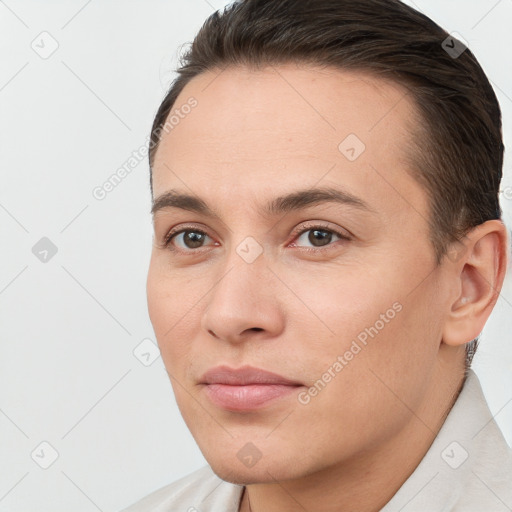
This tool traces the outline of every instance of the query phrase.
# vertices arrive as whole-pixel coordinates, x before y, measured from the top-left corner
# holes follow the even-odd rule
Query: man
[[[148,496],[127,511],[305,511],[412,512],[512,510],[512,455],[485,402],[475,373],[469,368],[476,343],[501,291],[507,263],[507,235],[498,201],[503,155],[500,111],[494,92],[471,52],[426,17],[396,0],[243,0],[210,17],[199,32],[157,114],[153,127],[150,159],[155,237],[147,285],[149,313],[181,413],[210,466]]]

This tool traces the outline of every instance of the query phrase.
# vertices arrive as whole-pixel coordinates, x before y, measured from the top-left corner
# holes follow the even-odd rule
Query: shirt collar
[[[508,510],[509,493],[504,497],[504,489],[493,473],[512,468],[511,452],[489,409],[476,374],[469,369],[463,387],[439,432],[428,451],[415,470],[381,512],[439,512],[460,510],[469,511],[490,510],[489,503],[495,503],[498,508],[500,500],[503,507],[492,510]],[[469,508],[460,508],[462,503],[468,501],[468,496],[474,496]],[[480,490],[477,494],[473,493],[475,486]],[[511,479],[512,473],[507,478]]]

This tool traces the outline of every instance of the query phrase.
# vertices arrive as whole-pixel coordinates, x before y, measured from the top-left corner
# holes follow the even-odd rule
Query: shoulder
[[[426,455],[411,475],[381,512],[428,512],[439,511],[462,512],[479,512],[483,511],[502,512],[510,511],[512,500],[512,452],[493,417],[482,390],[478,376],[470,369],[467,378],[457,399]]]
[[[185,512],[205,512],[217,510],[223,510],[227,512],[237,512],[243,487],[222,480],[214,473],[210,466],[206,466],[174,482],[155,491],[121,512],[171,512],[179,510]]]
[[[459,436],[463,440],[457,445],[453,444],[457,452],[462,452],[463,459],[457,465],[454,471],[460,471],[464,468],[465,479],[463,490],[459,499],[460,510],[482,510],[484,505],[486,510],[508,510],[512,503],[512,451],[491,412],[476,375],[472,371],[468,379],[466,393],[471,396],[471,404],[468,397],[459,405],[467,407],[466,411],[457,411],[461,421],[464,425]]]

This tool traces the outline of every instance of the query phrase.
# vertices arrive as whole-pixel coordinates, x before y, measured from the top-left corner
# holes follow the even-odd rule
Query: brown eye
[[[348,237],[342,235],[332,230],[324,228],[320,226],[315,226],[301,232],[297,238],[296,242],[293,244],[296,246],[319,248],[329,245],[339,240],[348,240]]]
[[[315,230],[309,230],[308,241],[314,246],[323,246],[328,244],[332,241],[333,233],[329,231],[323,230],[319,230],[313,229]]]
[[[210,238],[207,234],[199,230],[183,230],[177,233],[176,233],[169,237],[166,243],[167,246],[172,244],[183,250],[201,248],[204,244],[206,239]]]
[[[189,248],[194,248],[201,247],[204,241],[206,235],[202,233],[190,231],[183,232],[183,241],[185,245]]]

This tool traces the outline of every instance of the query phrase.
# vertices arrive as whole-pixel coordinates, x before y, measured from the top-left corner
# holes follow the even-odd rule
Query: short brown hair
[[[415,150],[411,156],[411,175],[425,187],[430,201],[429,224],[431,241],[438,265],[452,244],[457,243],[474,227],[490,219],[501,219],[502,213],[499,202],[499,188],[502,176],[504,146],[502,140],[501,111],[493,88],[472,52],[426,16],[397,0],[240,0],[209,16],[187,51],[181,58],[178,73],[158,110],[152,127],[149,156],[150,170],[153,165],[163,126],[178,96],[190,80],[203,72],[241,65],[255,68],[270,65],[297,62],[370,73],[396,82],[407,88],[422,119],[411,137]],[[477,339],[466,346],[468,366],[477,345]],[[459,52],[454,54],[448,50],[456,45]]]

